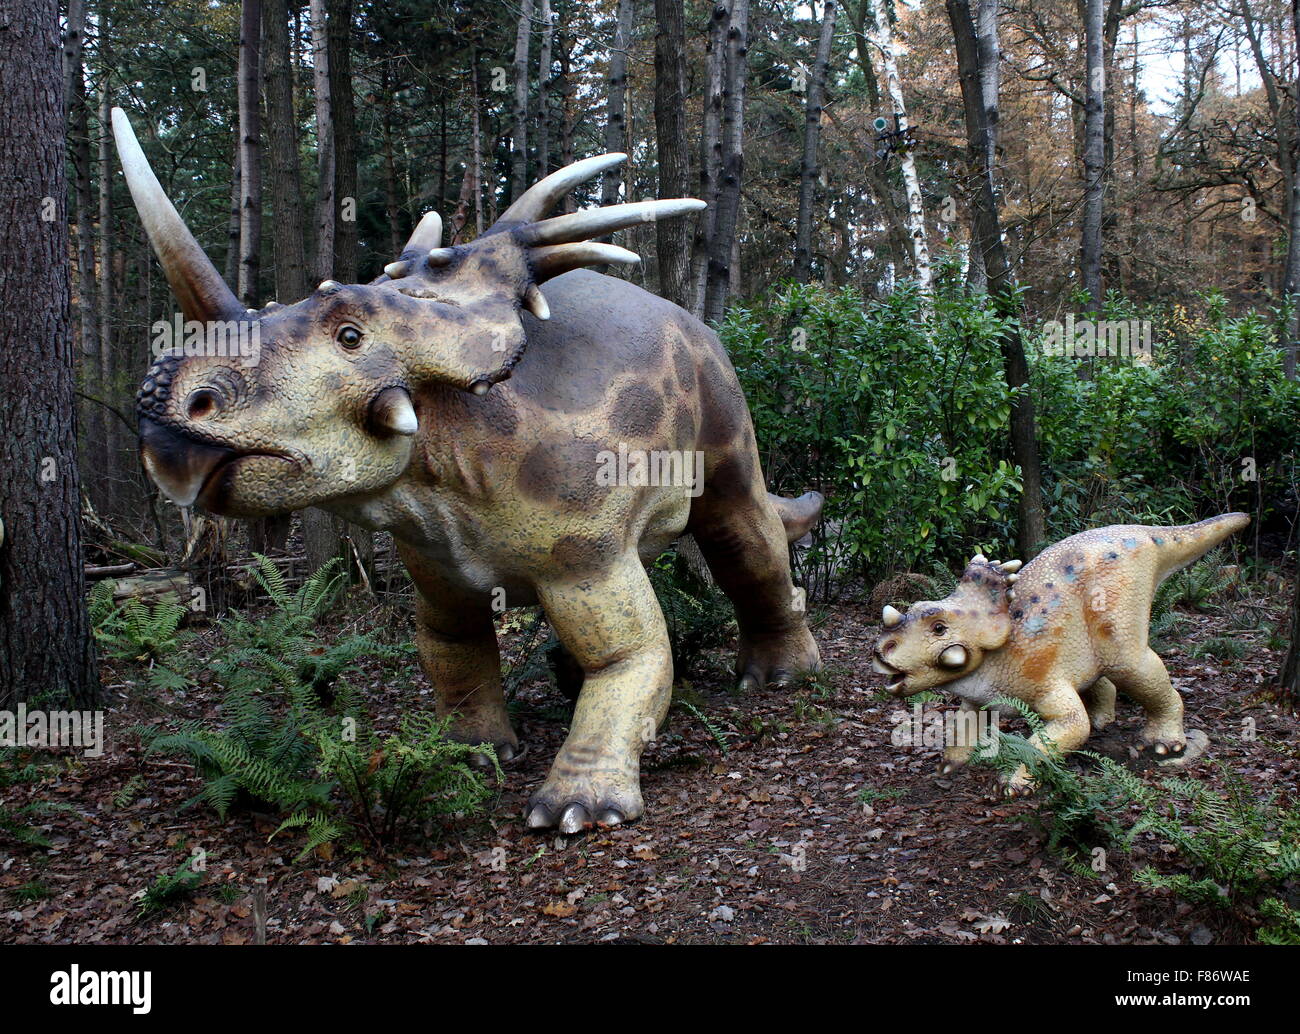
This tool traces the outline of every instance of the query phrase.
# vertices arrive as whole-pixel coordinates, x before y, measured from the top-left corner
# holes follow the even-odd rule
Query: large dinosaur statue
[[[253,517],[318,506],[371,529],[390,530],[417,589],[417,646],[441,713],[453,715],[456,737],[491,744],[507,759],[519,749],[503,696],[492,604],[540,605],[585,677],[568,737],[525,813],[528,826],[570,832],[637,819],[643,811],[638,758],[668,709],[673,671],[665,623],[643,566],[685,532],[693,534],[717,581],[735,604],[740,632],[737,671],[743,685],[779,682],[820,664],[791,575],[786,545],[816,524],[822,501],[815,492],[790,501],[766,493],[751,421],[733,369],[715,334],[680,308],[637,287],[578,267],[639,261],[627,250],[591,240],[627,226],[699,210],[704,203],[689,199],[647,201],[544,218],[571,189],[624,160],[623,154],[588,158],[548,176],[521,195],[485,234],[465,246],[444,247],[439,216],[424,215],[399,258],[368,286],[326,282],[301,302],[242,308],[161,190],[122,111],[114,110],[113,125],[123,169],[142,221],[187,320],[218,329],[257,330],[256,357],[166,354],[152,365],[138,395],[143,462],[154,481],[173,501],[223,515]]]
[[[890,605],[883,608],[883,631],[873,652],[873,668],[885,676],[888,690],[899,698],[937,687],[960,698],[963,709],[976,709],[1002,695],[1025,702],[1044,720],[1031,742],[1042,750],[1049,740],[1063,752],[1076,749],[1114,718],[1117,687],[1143,707],[1147,718],[1142,743],[1162,757],[1180,756],[1188,743],[1183,724],[1183,706],[1161,659],[1148,645],[1150,610],[1156,588],[1166,577],[1200,557],[1250,521],[1244,513],[1229,513],[1190,525],[1170,527],[1119,525],[1085,531],[1049,547],[1020,571],[1021,561],[991,562],[979,554],[971,560],[953,593],[943,600],[915,602],[905,615]],[[946,775],[968,762],[973,743],[948,745],[942,770]],[[1007,781],[1006,790],[1013,796],[1033,789],[1029,773],[1022,765]]]

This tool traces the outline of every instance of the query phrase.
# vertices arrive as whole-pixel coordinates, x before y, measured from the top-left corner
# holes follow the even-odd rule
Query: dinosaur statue
[[[638,760],[669,706],[672,677],[669,635],[643,565],[690,532],[738,614],[740,683],[751,688],[819,668],[819,655],[790,575],[787,545],[817,523],[822,500],[815,492],[792,501],[766,493],[751,421],[737,377],[716,335],[684,310],[635,286],[579,267],[640,261],[628,250],[591,240],[628,226],[700,210],[704,203],[690,199],[645,201],[544,218],[570,190],[626,159],[620,153],[589,158],[549,175],[517,198],[486,233],[466,245],[444,247],[438,214],[425,214],[398,259],[368,286],[326,281],[300,302],[245,311],[194,239],[158,184],[123,112],[114,110],[112,126],[136,208],[188,322],[257,332],[256,362],[220,355],[167,353],[155,361],[138,394],[142,459],[151,478],[173,501],[222,515],[253,517],[318,506],[369,529],[390,531],[417,589],[416,636],[420,659],[458,739],[492,744],[504,760],[520,749],[503,698],[493,605],[539,605],[585,677],[567,739],[525,811],[527,826],[568,832],[634,820],[644,812]]]
[[[1141,741],[1157,755],[1169,758],[1182,754],[1189,741],[1183,726],[1183,705],[1160,658],[1148,645],[1149,610],[1158,584],[1248,524],[1249,516],[1232,512],[1190,525],[1170,527],[1116,525],[1083,532],[1052,545],[1021,570],[1021,561],[991,562],[980,554],[972,558],[953,593],[943,600],[915,602],[905,615],[890,605],[883,608],[884,630],[873,652],[873,668],[887,677],[886,687],[899,698],[937,687],[960,698],[962,709],[974,710],[1001,695],[1025,702],[1045,723],[1030,741],[1041,750],[1049,740],[1063,752],[1074,750],[1114,719],[1117,688],[1141,705],[1147,717]],[[948,775],[969,761],[972,744],[947,746],[941,772]],[[1033,790],[1028,771],[1022,766],[1006,782],[1011,796]]]

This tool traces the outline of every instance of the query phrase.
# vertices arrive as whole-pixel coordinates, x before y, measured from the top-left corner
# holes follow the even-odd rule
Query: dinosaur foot
[[[1144,731],[1141,738],[1140,750],[1154,754],[1158,759],[1174,759],[1182,755],[1187,747],[1187,736],[1182,730],[1165,733],[1150,731]]]
[[[737,688],[743,690],[760,689],[766,685],[783,686],[801,674],[818,672],[821,667],[819,651],[809,629],[803,624],[785,633],[760,636],[741,634],[736,670],[738,678]]]
[[[495,750],[498,762],[504,764],[522,757],[525,751],[517,736],[507,724],[504,730],[494,729],[474,728],[457,721],[448,732],[448,738],[454,742],[476,746],[483,745],[491,745]],[[470,761],[475,765],[490,769],[491,763],[488,758],[481,754],[476,754]]]
[[[1003,779],[1001,785],[1001,795],[1011,799],[1030,796],[1036,791],[1036,786],[1026,767],[1022,766],[1009,776]]]
[[[611,827],[634,821],[644,813],[644,806],[637,778],[615,775],[606,771],[593,775],[562,775],[553,769],[541,788],[531,797],[525,810],[526,826],[532,830],[556,829],[563,834],[574,834],[597,827]]]
[[[1181,753],[1160,760],[1158,764],[1163,767],[1185,767],[1193,763],[1207,752],[1210,742],[1208,735],[1204,731],[1197,729],[1187,729],[1185,736],[1185,748]]]

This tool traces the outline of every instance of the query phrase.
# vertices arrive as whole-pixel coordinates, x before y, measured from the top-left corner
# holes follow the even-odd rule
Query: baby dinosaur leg
[[[1122,665],[1112,666],[1108,673],[1119,688],[1140,704],[1146,713],[1146,724],[1141,735],[1142,744],[1162,756],[1180,754],[1187,746],[1183,723],[1183,701],[1174,688],[1161,658],[1152,650],[1146,648],[1133,659]]]
[[[1030,704],[1043,720],[1043,725],[1030,739],[1030,743],[1046,754],[1054,749],[1062,754],[1077,749],[1087,740],[1090,729],[1088,714],[1077,690],[1067,682],[1057,682]],[[1032,792],[1033,783],[1027,768],[1022,765],[1006,781],[1005,790],[1008,795],[1015,796]]]

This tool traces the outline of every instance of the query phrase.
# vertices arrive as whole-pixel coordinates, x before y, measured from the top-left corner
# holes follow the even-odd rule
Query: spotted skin
[[[1092,731],[1102,729],[1114,719],[1117,689],[1136,701],[1147,715],[1141,742],[1160,756],[1179,755],[1186,746],[1182,703],[1159,656],[1148,645],[1150,609],[1157,586],[1168,577],[1250,523],[1247,514],[1230,513],[1190,525],[1173,527],[1113,526],[1086,531],[1051,546],[1016,574],[978,557],[968,566],[953,594],[943,601],[920,601],[878,638],[874,656],[876,670],[887,676],[888,689],[900,698],[935,687],[958,696],[966,707],[979,707],[1002,695],[1025,702],[1044,720],[1032,742],[1042,750],[1050,743],[1063,752],[1080,748]],[[948,748],[942,770],[952,772],[969,759],[969,748]],[[1006,783],[1010,794],[1032,790],[1029,774],[1022,766]]]
[[[785,500],[767,494],[744,396],[717,335],[682,310],[626,281],[576,269],[546,282],[549,321],[483,292],[482,279],[506,280],[505,298],[517,295],[528,274],[506,244],[490,243],[493,254],[477,256],[473,268],[425,272],[417,299],[395,284],[332,286],[298,303],[261,314],[262,361],[250,371],[200,358],[158,365],[141,403],[156,426],[145,450],[157,465],[184,467],[199,442],[268,453],[240,459],[205,485],[199,504],[216,513],[252,516],[315,504],[369,529],[391,531],[418,590],[416,641],[421,661],[457,739],[493,744],[506,759],[520,748],[504,704],[493,607],[541,604],[564,647],[582,671],[582,687],[569,736],[525,813],[530,826],[564,831],[634,820],[644,812],[638,759],[665,715],[673,678],[666,627],[643,567],[687,531],[694,534],[717,580],[736,605],[740,635],[737,675],[745,685],[781,682],[820,664],[789,569],[787,543],[817,522],[821,496]],[[704,488],[601,483],[601,455],[616,454],[621,444],[631,451],[703,453]],[[393,384],[409,392],[419,426],[413,438],[376,435],[366,421],[376,393]],[[215,382],[229,404],[208,419],[191,420],[186,399]],[[331,337],[345,322],[362,330],[363,347],[341,352]],[[481,377],[494,381],[485,395],[465,390]]]

